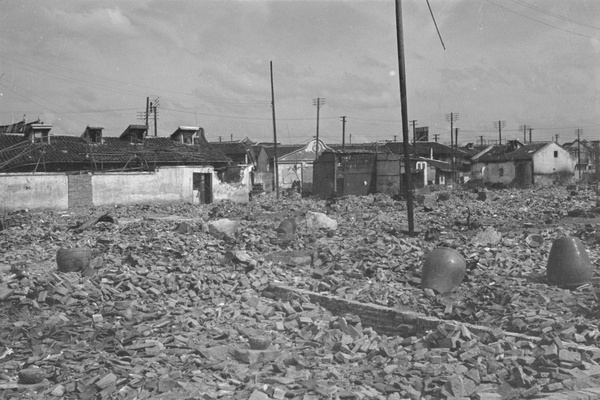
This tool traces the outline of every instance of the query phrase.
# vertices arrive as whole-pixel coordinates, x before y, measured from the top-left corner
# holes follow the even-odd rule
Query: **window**
[[[48,133],[49,132],[34,132],[32,135],[32,141],[35,143],[50,143],[50,137]]]
[[[558,158],[558,151],[554,151],[554,158]]]
[[[504,175],[504,170],[501,166],[498,171],[499,177],[503,177]]]

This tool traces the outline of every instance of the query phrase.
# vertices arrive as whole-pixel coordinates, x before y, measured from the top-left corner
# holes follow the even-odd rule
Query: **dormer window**
[[[126,129],[120,136],[120,140],[128,140],[132,144],[138,144],[143,143],[144,138],[147,132],[147,125],[129,125]]]
[[[182,135],[182,143],[191,145],[192,143],[193,145],[193,135],[188,134],[186,135]]]
[[[83,139],[89,143],[97,144],[101,144],[102,142],[102,137],[103,127],[95,127],[87,126],[85,131],[82,136]]]
[[[195,145],[196,133],[202,128],[191,126],[181,126],[171,135],[171,139],[182,144],[191,145]]]
[[[49,133],[52,127],[51,125],[41,124],[32,124],[27,126],[25,133],[25,137],[34,143],[41,143],[48,144],[50,141],[50,137]]]
[[[49,133],[46,131],[44,132],[37,132],[32,136],[33,140],[33,142],[38,143],[49,143],[50,139]]]

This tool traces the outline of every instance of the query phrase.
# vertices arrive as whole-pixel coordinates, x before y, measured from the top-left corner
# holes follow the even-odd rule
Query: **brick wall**
[[[82,174],[78,175],[68,175],[68,205],[69,209],[84,207],[89,207],[93,205],[91,175],[87,174]]]
[[[370,303],[364,303],[286,286],[271,284],[263,291],[263,296],[288,301],[301,298],[307,298],[310,302],[318,304],[335,315],[341,316],[348,314],[360,316],[362,325],[372,327],[378,334],[392,336],[421,335],[427,331],[436,329],[439,325],[448,322],[439,318],[429,317],[424,314],[404,309],[393,308]],[[491,333],[491,328],[467,323],[461,323],[475,334]],[[511,332],[504,332],[505,335],[534,342],[540,339]],[[572,345],[581,348],[585,346]]]

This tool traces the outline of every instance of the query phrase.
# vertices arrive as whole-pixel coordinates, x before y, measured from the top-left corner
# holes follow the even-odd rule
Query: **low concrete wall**
[[[162,167],[155,172],[137,173],[113,173],[93,174],[92,179],[93,202],[95,206],[119,204],[123,205],[132,204],[184,203],[192,203],[193,193],[193,173],[213,173],[212,167]]]
[[[13,174],[0,174],[0,210],[11,211],[26,209],[35,210],[64,210],[68,209],[68,178],[66,174],[39,173],[32,174],[30,173],[15,173]]]
[[[112,205],[150,204],[169,203],[193,203],[193,173],[212,175],[212,202],[228,200],[243,203],[249,202],[250,185],[250,168],[242,169],[240,181],[235,183],[224,183],[219,180],[212,167],[162,167],[154,172],[100,173],[89,175],[69,175],[62,173],[26,173],[0,174],[0,210],[11,211],[26,209],[35,210],[66,210],[70,207],[78,207]]]

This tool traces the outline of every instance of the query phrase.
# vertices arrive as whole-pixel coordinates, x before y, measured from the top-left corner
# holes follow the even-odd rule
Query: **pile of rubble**
[[[257,195],[250,204],[136,206],[65,213],[23,213],[0,234],[0,398],[133,399],[320,399],[459,399],[564,398],[600,398],[600,336],[596,295],[592,284],[571,291],[552,286],[545,281],[545,264],[553,239],[572,234],[582,238],[594,263],[599,257],[594,223],[568,221],[570,210],[581,209],[593,217],[596,200],[595,192],[554,190],[494,191],[484,196],[464,191],[433,193],[416,207],[417,236],[407,235],[405,205],[382,195],[323,200]],[[468,270],[462,285],[444,296],[421,288],[420,276],[423,258],[436,247],[452,247],[467,260]],[[85,268],[59,269],[56,256],[60,249],[86,249],[89,259]]]

